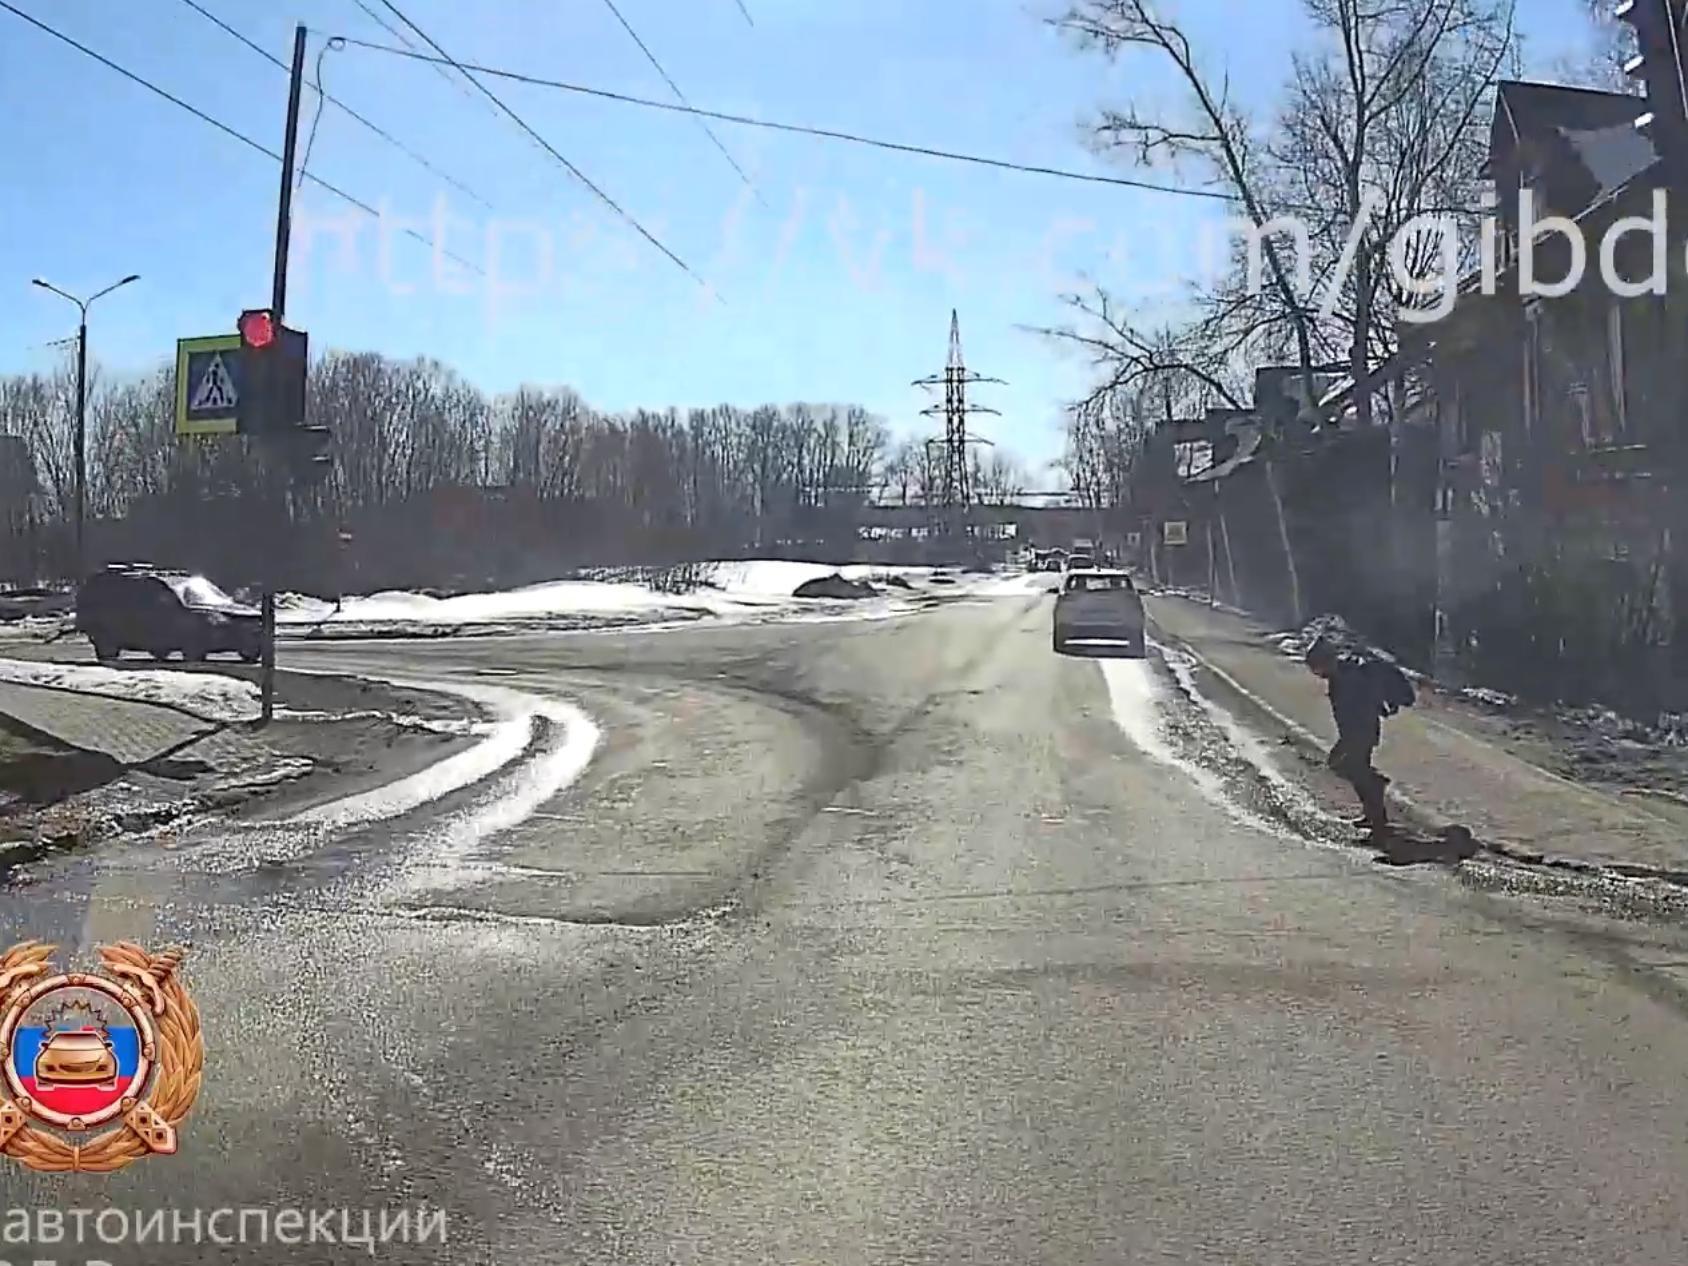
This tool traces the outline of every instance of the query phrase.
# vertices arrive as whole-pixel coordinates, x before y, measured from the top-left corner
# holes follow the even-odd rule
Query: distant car
[[[953,585],[958,583],[959,577],[953,568],[940,568],[931,572],[929,576],[929,583],[943,585]]]
[[[238,602],[205,577],[146,565],[115,564],[90,577],[77,594],[75,628],[90,639],[97,659],[111,660],[130,650],[146,653],[159,661],[178,653],[186,660],[203,660],[213,653],[234,653],[248,663],[259,660],[262,648],[261,617],[257,609]]]
[[[1122,571],[1085,570],[1071,572],[1065,577],[1055,607],[1053,626],[1053,650],[1061,655],[1075,649],[1119,654],[1133,659],[1146,657],[1145,615],[1142,599],[1129,575]]]
[[[1094,556],[1084,553],[1074,553],[1067,557],[1063,569],[1068,572],[1092,569],[1096,566]]]
[[[39,587],[6,589],[0,592],[0,621],[9,622],[31,617],[62,616],[69,612],[73,604],[72,594]]]

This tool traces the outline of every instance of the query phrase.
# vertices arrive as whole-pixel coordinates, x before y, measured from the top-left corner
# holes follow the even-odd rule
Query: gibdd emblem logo
[[[177,1148],[177,1129],[193,1108],[203,1078],[204,1050],[198,1010],[177,975],[185,952],[175,947],[155,955],[127,941],[99,948],[100,973],[58,973],[50,959],[55,947],[29,940],[0,954],[0,1151],[36,1171],[112,1173],[150,1154],[173,1154]]]

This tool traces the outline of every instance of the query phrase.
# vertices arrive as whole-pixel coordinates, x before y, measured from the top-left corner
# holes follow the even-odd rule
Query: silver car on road
[[[1064,578],[1054,607],[1053,648],[1056,653],[1088,653],[1143,658],[1146,652],[1144,604],[1129,575],[1124,571],[1095,569],[1069,572]]]

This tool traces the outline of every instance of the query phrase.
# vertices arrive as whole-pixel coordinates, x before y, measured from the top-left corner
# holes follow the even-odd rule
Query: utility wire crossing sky
[[[492,391],[530,382],[567,383],[604,408],[793,399],[860,401],[901,428],[921,428],[908,382],[935,355],[954,306],[980,366],[1009,378],[1005,428],[1040,428],[1053,445],[1061,401],[1083,394],[1092,368],[1030,332],[1065,322],[1061,297],[1101,279],[1134,306],[1174,313],[1186,295],[1197,234],[1241,213],[1235,198],[1199,173],[1087,167],[1082,121],[1135,94],[1176,93],[1150,54],[1109,61],[1076,51],[1020,0],[771,8],[715,0],[670,9],[662,0],[602,0],[525,25],[474,16],[444,0],[299,0],[294,10],[311,32],[301,180],[314,191],[300,222],[383,224],[379,257],[361,238],[352,264],[299,250],[300,312],[326,346],[440,356]],[[292,15],[231,0],[188,0],[143,14],[99,0],[0,0],[0,25],[17,17],[18,35],[0,42],[0,90],[38,107],[6,112],[0,141],[35,160],[28,195],[11,208],[0,273],[99,282],[107,270],[147,275],[149,301],[104,310],[92,352],[124,372],[158,364],[175,337],[220,329],[244,305],[273,238],[273,179],[256,166],[214,162],[220,141],[193,135],[201,123],[276,164]],[[1180,10],[1206,60],[1229,76],[1240,108],[1267,124],[1305,30],[1298,0],[1191,0]],[[1579,0],[1533,0],[1522,14],[1537,67],[1589,47]],[[556,246],[563,276],[506,253],[501,264],[540,278],[528,298],[498,301],[497,231],[537,224]],[[0,304],[0,369],[49,364],[37,350],[62,330],[39,304]],[[522,154],[530,143],[595,200],[587,211]],[[401,247],[396,263],[411,280],[388,284],[387,236],[426,248],[434,270]],[[667,133],[662,118],[685,118],[708,145]],[[847,128],[800,123],[817,100]],[[467,289],[440,281],[442,259],[459,271]],[[427,65],[419,84],[384,66]],[[340,221],[316,189],[355,211]]]

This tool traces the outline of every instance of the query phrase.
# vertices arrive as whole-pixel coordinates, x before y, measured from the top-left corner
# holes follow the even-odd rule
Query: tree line
[[[570,567],[776,552],[850,551],[861,509],[874,502],[921,507],[940,487],[936,452],[919,440],[893,441],[887,422],[859,405],[814,403],[604,412],[567,387],[533,387],[490,395],[435,359],[398,360],[370,352],[331,352],[312,363],[308,381],[309,420],[330,428],[332,463],[321,480],[290,488],[274,449],[245,437],[176,437],[174,366],[127,378],[92,369],[87,410],[87,517],[100,556],[208,557],[204,534],[231,525],[214,565],[245,578],[258,569],[266,540],[285,523],[302,544],[300,584],[322,575],[338,541],[344,566],[370,584],[446,584],[451,577],[480,583],[543,578]],[[16,436],[12,457],[33,471],[34,496],[13,498],[5,568],[9,580],[68,575],[74,495],[75,374],[69,362],[51,372],[0,377],[0,435]],[[985,501],[1005,499],[1024,489],[1019,464],[1005,453],[974,456],[976,496]]]

